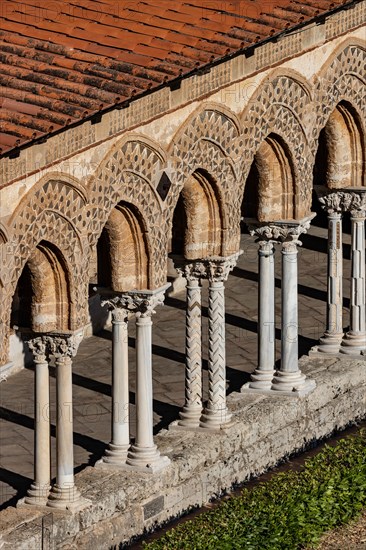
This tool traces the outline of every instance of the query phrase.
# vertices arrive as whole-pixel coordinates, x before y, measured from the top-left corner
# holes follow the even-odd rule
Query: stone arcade
[[[255,8],[250,1],[229,4],[234,13],[208,6],[174,2],[160,12],[153,5],[136,3],[139,31],[123,28],[128,6],[115,13],[112,0],[103,0],[105,11],[100,22],[93,0],[72,12],[68,1],[56,15],[57,3],[36,16],[36,1],[20,14],[16,0],[3,1],[1,47],[4,59],[0,74],[3,86],[0,175],[0,399],[25,367],[34,369],[34,478],[24,499],[0,512],[4,527],[0,547],[41,548],[43,532],[36,527],[52,513],[52,540],[61,548],[109,548],[195,506],[276,463],[280,458],[366,414],[366,363],[365,221],[366,215],[365,148],[366,74],[365,1],[333,2],[328,9],[316,9],[317,2],[278,2],[278,7]],[[112,324],[111,441],[94,464],[74,475],[73,420],[73,364],[81,342]],[[225,323],[225,285],[242,255],[241,233],[248,230],[258,254],[258,364],[240,391],[228,394]],[[185,288],[186,293],[185,396],[181,412],[164,432],[153,436],[153,315],[169,296]],[[298,358],[298,249],[315,220],[315,209],[328,215],[328,287],[324,333],[307,357]],[[344,319],[342,220],[351,225],[349,321]],[[130,328],[136,329],[135,372],[136,431],[131,437],[129,339]],[[282,259],[280,323],[276,317],[274,254],[278,250]],[[56,433],[52,432],[49,409],[53,402],[49,373],[56,368]],[[207,402],[205,398],[203,300],[207,298]],[[57,471],[51,468],[51,435],[56,437]],[[276,361],[276,323],[281,339],[280,361]],[[57,15],[71,36],[60,37]],[[167,17],[175,32],[168,36],[163,24]],[[118,41],[128,33],[131,51]],[[190,20],[190,47],[183,26]]]

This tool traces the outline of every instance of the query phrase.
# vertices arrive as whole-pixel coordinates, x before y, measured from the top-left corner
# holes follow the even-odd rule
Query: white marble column
[[[51,487],[50,438],[50,425],[49,406],[50,404],[48,356],[47,343],[46,339],[41,336],[28,341],[28,346],[34,357],[35,374],[34,393],[35,420],[34,429],[34,481],[28,490],[24,503],[34,505],[46,505]]]
[[[319,341],[319,345],[313,350],[324,353],[338,353],[343,336],[343,260],[342,237],[342,213],[347,207],[350,201],[350,195],[339,191],[331,191],[326,188],[322,188],[319,192],[319,201],[328,215],[328,255],[327,278],[327,301],[326,324],[326,331]]]
[[[236,254],[229,257],[214,258],[210,258],[204,261],[206,267],[209,284],[208,327],[208,399],[207,404],[202,414],[200,422],[200,427],[206,429],[220,429],[229,423],[231,419],[231,415],[228,410],[226,402],[226,352],[225,329],[225,292],[224,281],[226,281],[230,272],[236,264],[239,254]]]
[[[281,363],[280,370],[277,371],[272,382],[272,390],[278,392],[283,392],[298,395],[303,395],[312,390],[315,386],[315,382],[307,379],[305,375],[301,373],[298,364],[298,274],[297,258],[298,254],[297,246],[302,244],[298,239],[301,234],[306,232],[310,226],[310,222],[314,215],[299,221],[279,222],[275,224],[279,232],[279,238],[282,242],[282,283],[281,290],[282,302],[281,337]]]
[[[365,230],[366,208],[366,190],[360,190],[359,193],[353,193],[353,199],[350,211],[351,212],[352,234],[351,257],[351,285],[350,308],[350,327],[342,342],[340,350],[341,353],[353,355],[359,355],[366,350],[366,324],[365,283]]]
[[[247,222],[250,234],[256,237],[259,245],[258,252],[259,274],[258,303],[258,365],[251,377],[251,381],[242,388],[242,390],[270,390],[275,372],[275,282],[274,259],[274,245],[271,239],[272,235],[272,231],[270,227],[264,226],[251,220]]]
[[[75,511],[88,504],[81,496],[75,485],[74,480],[73,440],[72,379],[72,357],[76,355],[78,347],[82,337],[80,334],[71,335],[67,334],[49,336],[52,353],[55,357],[56,371],[56,459],[57,463],[56,480],[56,484],[52,487],[47,504],[50,507]]]
[[[169,284],[156,290],[150,291],[140,291],[128,292],[134,303],[136,318],[136,433],[135,443],[131,446],[127,456],[126,464],[142,471],[154,473],[167,466],[170,462],[169,457],[162,456],[154,443],[153,436],[153,399],[152,376],[152,316],[155,312],[155,306],[163,304],[165,291],[170,285]]]
[[[97,464],[116,466],[126,464],[127,454],[130,444],[129,421],[129,389],[128,346],[128,315],[131,304],[131,297],[120,295],[101,302],[102,306],[108,305],[112,315],[112,403],[111,426],[111,441],[102,459]]]
[[[198,428],[202,410],[202,331],[201,274],[199,270],[200,264],[196,265],[195,261],[185,260],[183,258],[173,257],[174,264],[176,271],[186,279],[186,328],[185,351],[185,403],[180,415],[180,419],[176,425],[186,428]]]

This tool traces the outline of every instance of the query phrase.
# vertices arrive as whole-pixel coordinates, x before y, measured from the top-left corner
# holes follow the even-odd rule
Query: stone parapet
[[[55,510],[51,523],[53,544],[61,549],[81,550],[93,547],[106,550],[174,517],[193,507],[202,505],[232,486],[267,470],[284,457],[299,450],[315,439],[320,439],[366,415],[366,379],[365,358],[304,357],[299,361],[302,372],[316,380],[317,386],[309,396],[297,399],[255,394],[232,393],[227,400],[233,422],[218,434],[201,432],[163,431],[156,439],[159,449],[172,460],[170,466],[155,477],[136,472],[106,471],[89,467],[76,475],[76,482],[84,497],[93,502],[88,507],[73,515]],[[22,550],[42,547],[42,511],[9,508],[0,514],[5,545]]]

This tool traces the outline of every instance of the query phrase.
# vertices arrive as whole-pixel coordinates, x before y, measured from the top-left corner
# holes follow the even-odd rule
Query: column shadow
[[[15,472],[2,467],[0,467],[0,482],[2,482],[16,490],[16,494],[6,501],[0,504],[0,511],[10,506],[14,506],[15,508],[17,502],[26,495],[27,490],[32,482],[31,479]]]

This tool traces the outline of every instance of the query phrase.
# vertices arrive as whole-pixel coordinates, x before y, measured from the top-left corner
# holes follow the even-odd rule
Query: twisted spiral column
[[[207,429],[219,429],[229,423],[231,419],[231,415],[228,410],[226,402],[226,353],[225,330],[225,292],[224,281],[226,281],[230,272],[236,264],[240,252],[232,256],[225,258],[210,258],[205,261],[207,276],[209,283],[208,295],[209,300],[208,307],[208,400],[200,421],[200,427]]]

